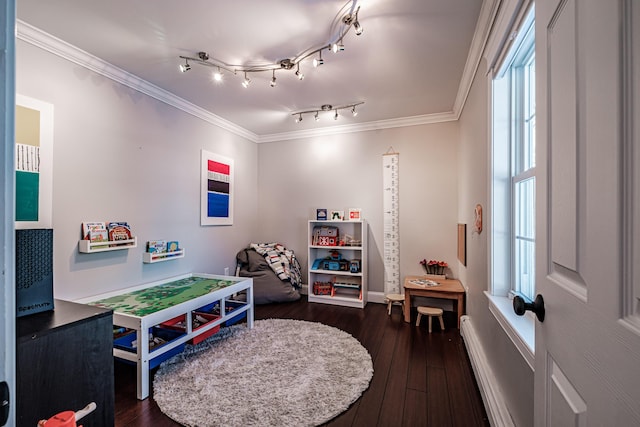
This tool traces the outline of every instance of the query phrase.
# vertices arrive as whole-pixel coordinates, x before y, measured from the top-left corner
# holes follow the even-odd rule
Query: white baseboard
[[[467,350],[473,369],[491,425],[498,427],[511,427],[515,426],[506,405],[500,385],[496,380],[491,368],[487,360],[485,352],[472,324],[471,316],[465,315],[461,317],[461,334],[465,341]]]

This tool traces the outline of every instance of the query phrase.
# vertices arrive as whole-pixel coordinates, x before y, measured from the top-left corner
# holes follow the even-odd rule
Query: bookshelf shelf
[[[143,255],[143,262],[148,264],[150,263],[154,263],[173,260],[181,258],[184,258],[185,254],[185,250],[186,249],[182,248],[178,250],[171,252],[156,253],[144,252]]]
[[[137,237],[133,237],[135,238],[124,240],[112,241],[92,242],[88,240],[80,240],[78,244],[78,248],[79,252],[84,253],[94,253],[128,249],[137,247]]]

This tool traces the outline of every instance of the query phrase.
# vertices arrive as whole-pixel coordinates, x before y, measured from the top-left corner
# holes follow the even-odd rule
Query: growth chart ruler
[[[399,223],[399,153],[396,153],[392,147],[383,156],[383,212],[384,234],[384,290],[385,294],[395,293],[399,295],[401,289],[400,284]]]

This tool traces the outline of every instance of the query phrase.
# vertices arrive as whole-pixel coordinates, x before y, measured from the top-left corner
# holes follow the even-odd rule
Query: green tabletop
[[[182,303],[232,285],[239,281],[226,280],[194,276],[123,294],[88,303],[95,306],[112,309],[116,312],[142,317]]]

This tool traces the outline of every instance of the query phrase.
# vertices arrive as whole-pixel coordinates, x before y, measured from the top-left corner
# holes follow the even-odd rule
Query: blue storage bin
[[[149,355],[151,358],[149,361],[149,369],[152,369],[158,366],[164,361],[183,351],[185,346],[184,343],[156,357],[153,357],[154,352],[167,344],[163,344],[155,347],[149,351]],[[122,336],[114,340],[114,347],[129,352],[136,353],[136,349],[132,344],[136,337],[135,330],[130,333]],[[163,339],[167,343],[187,334],[154,326],[148,330],[155,336]],[[135,365],[135,362],[130,361],[123,359],[118,360]]]
[[[224,305],[227,307],[227,314],[233,313],[236,309],[242,307],[246,306],[246,303],[227,300]],[[248,312],[244,311],[239,313],[225,321],[225,326],[230,326],[246,318]],[[229,311],[229,307],[233,307],[233,310]]]

